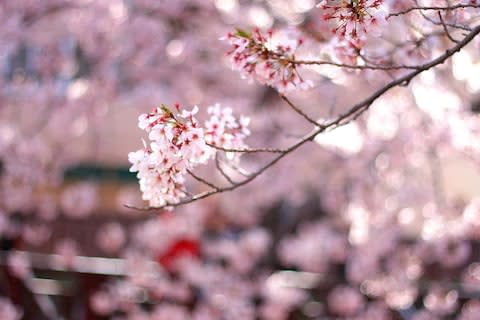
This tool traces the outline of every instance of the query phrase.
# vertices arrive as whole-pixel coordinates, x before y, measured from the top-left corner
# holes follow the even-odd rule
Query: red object
[[[198,257],[200,249],[197,241],[190,239],[180,239],[175,243],[162,255],[158,256],[158,262],[167,269],[171,269],[173,265],[177,259],[182,257],[189,256]]]

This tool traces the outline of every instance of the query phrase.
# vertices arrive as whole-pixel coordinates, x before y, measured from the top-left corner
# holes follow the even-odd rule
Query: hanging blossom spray
[[[303,38],[290,36],[276,41],[273,40],[273,31],[270,30],[263,34],[258,28],[251,32],[239,29],[234,32],[229,33],[221,40],[226,40],[231,45],[231,49],[227,53],[231,60],[233,70],[239,71],[242,77],[251,81],[255,80],[262,84],[271,86],[281,93],[298,89],[307,89],[313,86],[312,82],[308,80],[304,80],[299,73],[295,61],[295,54],[297,50],[304,42]]]
[[[137,172],[143,199],[148,201],[151,207],[161,207],[175,204],[188,194],[185,184],[185,176],[198,165],[207,163],[218,151],[216,147],[224,149],[245,148],[244,140],[250,133],[248,129],[249,119],[243,116],[238,120],[233,116],[231,108],[223,108],[218,104],[208,108],[208,112],[212,117],[202,126],[195,116],[198,111],[198,106],[193,107],[191,111],[182,110],[177,103],[175,113],[166,105],[155,108],[149,113],[140,115],[138,126],[148,133],[148,142],[144,141],[144,148],[128,154],[129,160],[132,164],[130,171]]]

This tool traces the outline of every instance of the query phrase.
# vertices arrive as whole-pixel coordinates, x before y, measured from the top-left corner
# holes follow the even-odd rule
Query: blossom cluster
[[[294,61],[297,48],[303,44],[304,40],[301,38],[295,38],[288,36],[274,44],[273,33],[271,30],[264,34],[259,29],[255,29],[252,33],[238,29],[234,32],[228,33],[225,38],[232,47],[226,54],[230,56],[233,69],[240,71],[242,77],[252,80],[255,80],[262,84],[268,85],[276,89],[281,93],[297,89],[309,89],[312,85],[311,81],[305,80],[300,76]]]
[[[334,29],[332,31],[338,35],[341,39],[356,40],[363,38],[368,32],[375,33],[378,29],[386,20],[386,16],[382,5],[384,0],[322,0],[317,6],[324,10],[323,19],[334,21],[335,25]]]
[[[2,319],[7,320],[20,320],[22,317],[23,312],[16,306],[12,304],[12,303],[9,299],[4,297],[0,297],[0,315]]]
[[[211,116],[209,120],[205,124],[205,141],[209,144],[215,146],[219,146],[225,149],[240,149],[245,147],[244,140],[250,133],[248,127],[250,119],[242,115],[238,121],[233,115],[231,108],[222,108],[219,103],[208,108],[208,112]]]
[[[239,123],[235,118],[230,108],[222,108],[218,103],[214,106],[209,108],[210,118],[205,124],[205,128],[201,126],[198,120],[194,116],[199,111],[196,105],[191,111],[181,110],[180,105],[175,106],[177,113],[175,113],[165,105],[155,108],[149,113],[139,115],[139,127],[148,133],[149,144],[145,143],[144,149],[129,153],[129,160],[132,164],[130,171],[137,172],[144,201],[148,199],[150,206],[159,207],[175,203],[187,195],[185,184],[185,176],[199,164],[205,164],[216,153],[216,149],[208,144],[223,148],[244,147],[243,141],[249,133],[247,127],[250,119],[242,116]]]

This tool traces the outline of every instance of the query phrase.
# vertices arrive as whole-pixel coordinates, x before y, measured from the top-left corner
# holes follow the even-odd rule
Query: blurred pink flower
[[[364,307],[364,298],[357,290],[352,287],[344,286],[337,286],[330,291],[327,298],[328,308],[331,313],[335,315],[342,316],[353,316],[360,312]]]

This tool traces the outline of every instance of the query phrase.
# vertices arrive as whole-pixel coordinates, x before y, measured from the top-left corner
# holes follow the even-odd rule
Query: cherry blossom
[[[10,253],[7,258],[7,262],[10,272],[16,277],[20,279],[24,279],[28,278],[31,274],[32,272],[30,259],[25,254],[14,252],[15,253]]]
[[[216,152],[213,146],[225,148],[236,148],[245,146],[243,141],[250,133],[248,129],[249,119],[242,116],[238,122],[232,115],[232,109],[228,108],[222,109],[218,103],[207,110],[212,115],[203,128],[194,116],[200,110],[196,105],[191,111],[181,110],[179,105],[174,106],[178,113],[174,114],[166,105],[153,109],[150,113],[139,116],[139,127],[147,132],[150,142],[144,149],[129,153],[129,160],[132,164],[130,172],[137,172],[143,199],[148,200],[151,206],[160,207],[175,203],[188,194],[185,184],[186,175],[198,165],[206,163]]]
[[[332,20],[335,26],[333,30],[341,39],[345,38],[355,40],[363,38],[368,34],[377,34],[377,30],[386,24],[386,12],[384,11],[383,0],[324,0],[316,5],[324,12],[322,18],[326,20]]]
[[[0,297],[0,315],[2,319],[9,320],[20,320],[22,317],[23,312],[16,306],[12,304],[9,300],[3,297]]]
[[[264,34],[259,29],[255,29],[252,33],[239,29],[234,32],[228,33],[224,39],[228,41],[232,48],[226,53],[231,59],[233,69],[238,70],[244,78],[258,81],[259,83],[268,85],[273,87],[282,93],[297,89],[307,89],[312,86],[312,82],[301,77],[294,62],[295,57],[295,53],[298,47],[302,45],[304,40],[301,38],[293,39],[288,36],[280,37],[280,41],[273,37],[273,31],[269,31]]]
[[[124,244],[126,240],[125,232],[123,228],[120,224],[116,223],[111,223],[103,226],[98,232],[97,236],[97,240],[99,245],[105,252],[110,253],[114,253],[118,251]]]
[[[334,288],[330,293],[328,297],[328,305],[329,309],[333,314],[343,316],[352,316],[358,313],[363,307],[363,299],[360,293],[357,292],[354,288],[344,287],[339,287]]]

